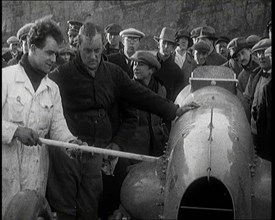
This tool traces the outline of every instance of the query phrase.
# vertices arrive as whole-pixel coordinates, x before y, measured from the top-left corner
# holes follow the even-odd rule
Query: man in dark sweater
[[[176,116],[180,116],[187,111],[198,107],[197,103],[191,103],[187,105],[180,107],[165,99],[131,79],[117,66],[103,60],[102,55],[103,46],[102,42],[103,38],[101,28],[87,21],[80,29],[78,38],[79,46],[76,58],[72,61],[58,67],[50,76],[59,86],[63,104],[64,114],[69,127],[74,135],[91,145],[102,148],[109,148],[115,150],[123,150],[123,140],[125,140],[125,134],[120,133],[120,128],[115,126],[119,118],[117,108],[112,108],[121,100],[129,103],[135,107],[157,114],[167,120],[173,120]],[[84,220],[89,219],[97,219],[98,201],[102,192],[102,181],[101,176],[102,156],[89,153],[82,152],[80,157],[76,157],[74,160],[68,159],[64,153],[56,149],[55,153],[50,153],[51,165],[50,164],[48,187],[48,199],[50,204],[57,212],[58,219],[80,219]]]

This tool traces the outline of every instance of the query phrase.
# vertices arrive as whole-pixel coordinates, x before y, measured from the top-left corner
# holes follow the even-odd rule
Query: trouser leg
[[[49,156],[50,160],[49,173],[47,187],[47,199],[52,209],[56,211],[58,214],[72,216],[76,216],[76,198],[81,179],[80,172],[80,167],[81,163],[80,163],[79,159],[71,159],[63,150],[59,148],[49,147]]]
[[[114,171],[114,176],[111,176],[103,174],[103,193],[100,202],[100,206],[99,210],[100,214],[100,218],[103,220],[107,220],[108,216],[112,215],[115,210],[119,208],[120,202],[120,192],[123,181],[127,175],[126,170],[127,167],[130,163],[128,159],[120,158],[119,158],[118,162]]]
[[[88,153],[89,154],[83,155],[81,171],[81,181],[78,192],[77,197],[76,211],[77,213],[77,220],[94,220],[98,218],[98,205],[99,199],[102,193],[103,188],[102,181],[101,167],[102,165],[102,155],[96,155],[92,156]]]

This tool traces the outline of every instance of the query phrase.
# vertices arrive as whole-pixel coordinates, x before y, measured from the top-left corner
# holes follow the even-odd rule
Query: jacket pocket
[[[23,123],[24,121],[24,110],[26,101],[24,97],[25,96],[16,95],[14,96],[8,97],[7,99],[9,110],[9,120],[12,122],[19,123]]]

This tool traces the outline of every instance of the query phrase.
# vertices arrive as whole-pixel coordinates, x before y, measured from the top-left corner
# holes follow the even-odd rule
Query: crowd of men
[[[208,26],[197,27],[189,32],[185,29],[176,30],[164,26],[159,36],[154,36],[159,51],[138,50],[140,43],[146,34],[134,28],[123,29],[119,24],[108,24],[104,30],[91,22],[68,21],[67,41],[64,37],[58,24],[48,17],[25,25],[17,31],[17,35],[8,38],[9,50],[2,54],[2,216],[15,193],[27,189],[34,189],[46,197],[58,220],[114,219],[128,215],[120,204],[120,188],[127,173],[138,161],[129,159],[117,158],[76,150],[43,146],[39,137],[115,150],[155,156],[162,156],[168,138],[172,120],[188,111],[199,107],[198,103],[189,103],[183,106],[173,104],[180,91],[189,84],[189,79],[193,70],[199,66],[208,65],[224,66],[233,70],[238,80],[237,95],[243,104],[251,129],[256,154],[271,162],[271,92],[272,64],[271,41],[272,25],[270,21],[265,29],[268,34],[264,36],[251,35],[247,37],[241,36],[231,39],[225,36],[216,36],[215,28]]]

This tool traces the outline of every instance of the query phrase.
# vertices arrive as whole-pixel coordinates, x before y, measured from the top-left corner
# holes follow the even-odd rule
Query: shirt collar
[[[30,64],[28,60],[28,54],[23,54],[22,58],[19,63],[19,67],[23,69],[25,71],[21,71],[22,74],[16,74],[16,79],[14,79],[18,82],[26,82],[28,78],[30,81],[30,78],[28,77],[28,73],[31,74],[39,74]],[[48,74],[46,74],[41,80],[41,86],[44,87],[44,85],[48,87],[50,87],[51,83],[50,84],[50,79],[48,78]]]

